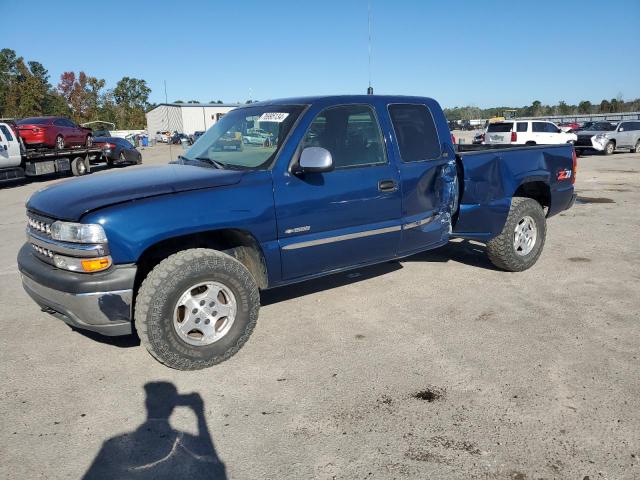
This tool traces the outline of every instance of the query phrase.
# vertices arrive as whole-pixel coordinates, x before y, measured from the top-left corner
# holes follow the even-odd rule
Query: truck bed
[[[459,145],[457,149],[457,159],[459,167],[460,193],[460,205],[457,219],[452,235],[486,242],[501,232],[508,214],[513,196],[536,196],[544,206],[548,217],[568,208],[573,200],[573,178],[558,179],[563,175],[574,171],[575,152],[571,144],[523,146],[508,145]],[[525,192],[520,187],[527,183]]]

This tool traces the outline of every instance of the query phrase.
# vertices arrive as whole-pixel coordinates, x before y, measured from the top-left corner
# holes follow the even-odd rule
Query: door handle
[[[378,183],[378,190],[381,192],[392,192],[396,191],[398,187],[397,183],[393,180],[380,180]]]

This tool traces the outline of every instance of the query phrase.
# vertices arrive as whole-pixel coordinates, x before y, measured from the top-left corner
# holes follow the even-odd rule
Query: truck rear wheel
[[[487,243],[487,252],[490,260],[497,267],[504,270],[514,272],[523,271],[534,265],[542,252],[546,236],[546,221],[543,208],[536,200],[522,197],[513,197],[508,216],[502,231],[499,235]]]
[[[257,321],[260,301],[258,287],[252,275],[242,263],[225,253],[208,249],[189,249],[170,256],[155,267],[148,275],[139,289],[135,310],[135,326],[142,343],[157,360],[172,368],[183,370],[194,370],[209,367],[226,360],[235,354],[246,342],[253,330]]]
[[[81,176],[86,174],[90,172],[90,163],[89,158],[77,157],[72,160],[71,165],[72,174],[75,176]]]

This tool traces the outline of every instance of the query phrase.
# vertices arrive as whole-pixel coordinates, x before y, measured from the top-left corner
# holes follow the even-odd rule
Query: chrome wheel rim
[[[63,149],[64,147],[64,141],[63,137],[57,137],[57,145],[58,149]]]
[[[237,302],[231,290],[223,284],[218,282],[205,282],[194,285],[182,293],[174,308],[173,321],[174,328],[180,339],[193,346],[204,346],[209,345],[223,338],[230,330],[235,320],[237,311]]]
[[[607,153],[613,153],[614,149],[613,144],[609,143],[606,147]]]
[[[80,175],[84,174],[86,171],[86,166],[84,162],[85,161],[81,161],[79,162],[78,163],[78,171]]]
[[[530,253],[533,249],[536,243],[537,237],[537,230],[535,222],[533,218],[529,216],[525,216],[517,223],[514,232],[513,246],[516,253],[521,256],[524,256]]]
[[[93,138],[90,136],[87,137],[86,145],[87,147],[91,147],[93,143]]]

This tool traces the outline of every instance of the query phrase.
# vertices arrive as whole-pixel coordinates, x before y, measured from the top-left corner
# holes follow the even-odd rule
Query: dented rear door
[[[396,163],[400,174],[402,189],[402,227],[399,254],[406,255],[448,242],[451,231],[451,218],[457,208],[458,194],[458,184],[455,157],[453,150],[447,148],[437,129],[431,110],[424,104],[391,104],[388,108],[396,139],[395,146]]]

